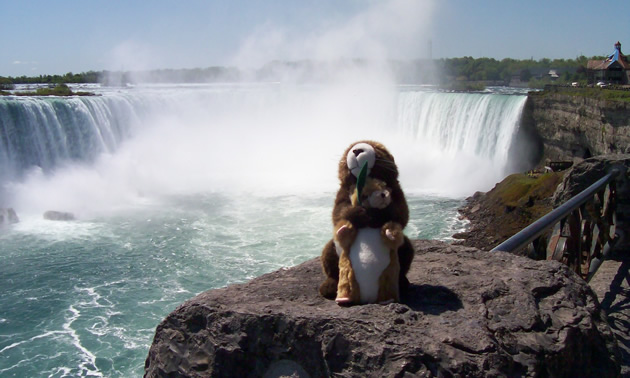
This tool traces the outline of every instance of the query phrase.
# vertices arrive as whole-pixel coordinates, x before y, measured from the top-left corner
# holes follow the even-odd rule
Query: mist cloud
[[[279,59],[290,60],[300,60],[305,59],[330,61],[337,59],[363,59],[372,60],[395,59],[410,59],[422,57],[426,49],[434,5],[432,0],[390,0],[388,1],[371,2],[369,7],[345,20],[320,26],[314,30],[304,32],[289,29],[284,26],[267,23],[259,27],[244,40],[232,60],[235,65],[241,67],[259,67],[270,61]]]
[[[133,40],[127,40],[119,43],[112,49],[109,55],[109,65],[113,70],[134,71],[140,71],[160,68],[161,55],[156,49],[149,45]]]

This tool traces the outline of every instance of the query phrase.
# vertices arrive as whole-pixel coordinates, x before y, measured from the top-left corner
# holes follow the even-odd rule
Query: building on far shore
[[[614,45],[615,49],[612,54],[603,60],[589,60],[587,64],[587,77],[589,84],[591,84],[602,81],[606,83],[626,85],[630,83],[630,63],[625,55],[621,51],[621,43],[618,42]]]

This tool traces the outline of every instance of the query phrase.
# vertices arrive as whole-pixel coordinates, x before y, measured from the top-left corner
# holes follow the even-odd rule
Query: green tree
[[[36,91],[36,95],[45,96],[53,95],[56,96],[69,96],[73,94],[71,90],[67,85],[62,83],[57,85],[53,88],[38,88]]]
[[[4,77],[0,77],[0,90],[13,90],[15,87],[12,80],[8,78]]]

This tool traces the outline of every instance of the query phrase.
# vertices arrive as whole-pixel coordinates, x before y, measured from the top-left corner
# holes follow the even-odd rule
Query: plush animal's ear
[[[393,156],[385,147],[385,146],[377,142],[372,142],[376,153],[376,162],[375,166],[372,171],[371,176],[383,180],[388,183],[392,183],[398,180],[398,169]]]
[[[376,153],[378,159],[382,159],[387,160],[393,163],[395,163],[394,157],[393,156],[384,145],[378,142],[372,141],[366,141],[363,143],[367,143],[371,145],[374,149]]]

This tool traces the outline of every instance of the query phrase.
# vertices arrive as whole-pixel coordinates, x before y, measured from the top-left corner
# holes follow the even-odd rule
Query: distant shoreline
[[[81,91],[75,92],[70,89],[67,84],[59,84],[52,88],[48,87],[38,88],[34,91],[20,91],[14,92],[4,91],[0,91],[1,96],[45,96],[43,97],[52,96],[64,97],[79,96],[96,96],[97,94],[89,92]]]

